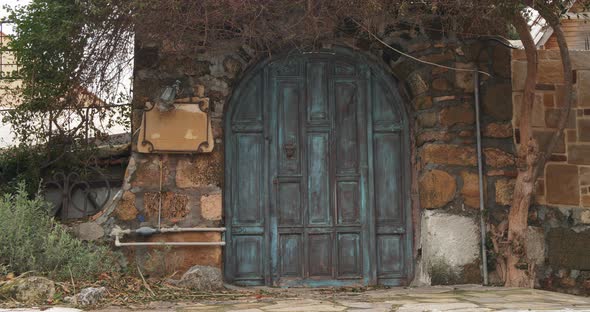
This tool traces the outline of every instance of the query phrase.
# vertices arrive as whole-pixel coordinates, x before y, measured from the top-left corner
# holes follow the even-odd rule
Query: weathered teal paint
[[[289,54],[262,62],[247,73],[231,98],[225,120],[226,168],[224,203],[225,219],[227,227],[224,270],[227,282],[245,285],[312,286],[333,286],[363,284],[404,285],[412,272],[412,236],[409,188],[410,184],[409,159],[409,131],[407,114],[391,77],[367,57],[343,48],[337,48],[323,53]]]

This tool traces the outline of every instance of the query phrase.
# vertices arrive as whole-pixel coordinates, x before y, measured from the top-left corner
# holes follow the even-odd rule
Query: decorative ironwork
[[[109,181],[105,175],[97,169],[89,166],[88,169],[93,172],[90,179],[84,178],[77,172],[70,172],[58,171],[51,176],[51,179],[44,183],[44,187],[46,191],[57,191],[58,199],[55,204],[53,215],[58,215],[63,218],[67,218],[71,215],[71,209],[78,211],[84,217],[96,214],[104,208],[111,196],[111,186]],[[103,200],[99,199],[98,188],[104,189]]]

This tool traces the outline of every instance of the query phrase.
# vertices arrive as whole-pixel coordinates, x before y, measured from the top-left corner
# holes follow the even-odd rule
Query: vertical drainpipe
[[[476,68],[473,73],[474,79],[475,112],[476,116],[476,132],[477,152],[477,156],[479,184],[480,219],[481,244],[482,264],[483,285],[488,285],[487,257],[486,248],[486,226],[484,218],[484,213],[485,209],[484,204],[484,194],[483,171],[481,136],[480,113],[479,79],[479,73]]]

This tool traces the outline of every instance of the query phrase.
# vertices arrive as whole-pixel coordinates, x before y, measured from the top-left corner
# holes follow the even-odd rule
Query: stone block
[[[435,76],[443,74],[448,72],[449,70],[446,68],[437,67],[433,67],[431,71],[432,76]]]
[[[163,192],[161,200],[161,218],[176,222],[188,215],[191,209],[189,199],[187,195],[174,192]],[[160,204],[160,193],[145,193],[143,199],[145,214],[150,217],[158,217]]]
[[[434,112],[426,112],[424,113],[420,113],[417,118],[417,123],[420,128],[431,128],[435,126],[437,124],[438,118],[437,114]]]
[[[222,273],[220,269],[216,267],[206,266],[194,266],[184,273],[180,280],[174,283],[178,286],[190,289],[194,291],[201,292],[209,292],[222,289],[223,287],[223,278]]]
[[[567,148],[568,162],[571,164],[586,165],[590,165],[590,145],[583,145],[570,143]]]
[[[95,241],[101,239],[104,235],[104,228],[96,222],[83,222],[85,223],[75,224],[72,228],[74,235],[81,240],[88,241]]]
[[[457,100],[459,98],[455,95],[445,95],[443,96],[434,97],[433,99],[433,102],[437,104],[440,103],[444,102],[449,101]]]
[[[590,224],[590,209],[586,209],[580,213],[580,222],[584,224]]]
[[[547,83],[545,84],[560,83],[564,81],[563,66],[561,60],[539,60],[538,66],[537,83]]]
[[[577,136],[576,129],[569,129],[565,131],[566,140],[568,143],[573,142],[577,142]]]
[[[483,130],[483,136],[485,137],[496,138],[510,138],[513,136],[513,132],[511,123],[505,122],[507,123],[491,123],[486,125]]]
[[[462,89],[466,92],[474,92],[474,87],[473,72],[469,71],[455,71],[455,83],[456,87]],[[456,63],[454,67],[461,69],[467,69],[472,70],[476,68],[473,64],[465,63]]]
[[[577,166],[564,164],[548,164],[545,171],[546,191],[546,201],[550,204],[573,205],[578,206],[580,203],[579,179]]]
[[[483,91],[482,106],[483,114],[489,116],[498,121],[507,121],[512,119],[512,90],[510,84],[503,83],[505,84],[493,84],[487,86]]]
[[[579,167],[579,176],[580,186],[590,186],[590,167]]]
[[[420,204],[422,208],[429,209],[438,208],[442,207],[448,203],[454,198],[456,190],[456,183],[455,178],[446,172],[441,170],[430,170],[422,175],[419,181]]]
[[[451,136],[448,132],[444,131],[426,131],[419,134],[416,139],[417,146],[421,146],[425,143],[430,142],[441,141],[446,142],[450,141],[452,137]]]
[[[495,202],[501,205],[508,206],[512,204],[514,190],[515,184],[515,179],[498,179],[495,184]]]
[[[547,239],[547,243],[549,264],[554,267],[579,270],[590,270],[590,247],[590,231],[575,232],[571,229],[565,228],[553,228],[548,232]]]
[[[578,71],[577,80],[577,101],[578,107],[590,107],[590,88],[587,87],[590,85],[590,71],[585,70],[583,71]]]
[[[560,119],[562,114],[562,110],[560,109],[546,109],[545,112],[545,123],[548,128],[556,128],[558,127],[559,119]],[[576,118],[575,111],[571,111],[568,116],[568,118],[566,124],[566,128],[568,128],[572,129],[576,128]]]
[[[561,59],[560,52],[558,49],[548,49],[546,50],[539,50],[537,51],[538,57],[541,60],[559,60]]]
[[[532,263],[534,263],[538,266],[543,265],[545,258],[545,237],[543,228],[529,226],[526,233],[525,242],[527,259]]]
[[[514,155],[504,151],[497,148],[484,148],[484,157],[485,155],[484,163],[489,166],[496,168],[501,168],[513,166],[515,165],[515,159]]]
[[[418,42],[420,43],[409,44],[407,47],[407,51],[412,52],[416,52],[424,50],[431,48],[431,43],[429,42]]]
[[[468,124],[473,124],[475,120],[475,116],[474,111],[472,106],[468,104],[461,104],[463,105],[446,107],[441,110],[439,117],[440,125],[446,127],[450,127],[456,124],[461,124],[459,123]]]
[[[32,276],[21,276],[21,277],[8,280],[4,282],[0,283],[0,299],[3,302],[16,302],[25,303],[29,305],[34,304],[47,304],[47,302],[53,300],[56,293],[55,283],[52,281],[44,277]]]
[[[166,186],[169,182],[170,165],[169,167],[168,157],[163,157],[160,169],[160,161],[157,156],[150,155],[147,159],[143,159],[136,162],[136,169],[134,174],[131,178],[131,187],[158,189],[162,177],[162,184]]]
[[[410,74],[406,80],[409,88],[414,96],[417,96],[422,94],[428,91],[429,87],[424,78],[417,72],[415,72]]]
[[[569,50],[570,55],[570,59],[572,64],[572,68],[575,70],[590,70],[590,54],[586,51],[575,51],[571,50],[570,52]]]
[[[178,162],[176,170],[176,186],[182,188],[196,188],[201,186],[214,185],[221,185],[223,178],[224,163],[223,160],[223,154],[222,149],[218,148],[209,154],[201,154],[180,159]]]
[[[432,88],[437,91],[448,91],[452,89],[452,85],[450,83],[447,79],[440,77],[442,78],[437,78],[432,81]]]
[[[533,136],[537,141],[541,150],[543,150],[549,143],[552,138],[555,131],[553,130],[540,130],[536,129],[534,130],[533,131]],[[565,147],[565,140],[564,136],[562,136],[555,147],[553,153],[564,153],[566,152]]]
[[[227,56],[223,61],[223,67],[225,71],[229,76],[231,78],[235,77],[238,73],[240,73],[242,69],[242,65],[239,61],[234,58],[230,56]]]
[[[462,171],[461,174],[462,182],[463,182],[461,190],[461,194],[464,200],[464,204],[470,207],[478,208],[480,203],[479,196],[479,180],[478,175],[479,174],[467,171]]]
[[[474,132],[470,130],[463,130],[458,133],[458,135],[459,137],[464,138],[473,138],[474,136]]]
[[[580,142],[590,142],[590,120],[588,119],[582,119],[578,120],[578,133],[577,137]]]
[[[221,220],[222,210],[222,194],[212,194],[210,195],[201,196],[200,201],[201,215],[204,219],[217,221]]]
[[[419,57],[420,59],[428,62],[437,63],[447,62],[455,59],[455,56],[452,50],[447,50],[441,53],[434,53]]]
[[[476,165],[476,161],[475,148],[467,146],[454,145],[448,144],[426,144],[421,151],[421,157],[423,164],[433,163],[451,165],[472,166]]]
[[[116,218],[122,221],[130,221],[136,218],[139,213],[135,205],[135,201],[136,197],[135,194],[129,191],[125,191],[122,197],[114,211]]]
[[[414,106],[416,110],[422,110],[432,108],[433,101],[432,97],[428,96],[420,96],[414,99]]]
[[[89,287],[82,289],[80,293],[75,295],[72,302],[81,307],[95,306],[100,303],[101,300],[107,295],[107,291],[106,287]]]
[[[543,103],[544,107],[551,108],[553,108],[555,105],[554,97],[553,93],[544,93],[543,96]]]

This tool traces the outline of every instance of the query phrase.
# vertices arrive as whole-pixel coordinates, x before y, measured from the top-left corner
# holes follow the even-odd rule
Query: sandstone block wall
[[[574,104],[566,126],[565,134],[558,143],[543,170],[538,184],[535,200],[537,206],[532,209],[528,224],[542,228],[544,237],[543,260],[538,273],[541,287],[569,292],[590,294],[590,253],[587,248],[581,247],[590,245],[590,188],[590,81],[590,51],[570,51],[573,68],[574,94]],[[538,74],[532,118],[533,134],[542,148],[546,146],[555,130],[563,105],[564,90],[563,81],[563,71],[559,51],[555,50],[539,50],[538,55]],[[512,55],[512,94],[514,106],[513,124],[518,125],[526,72],[526,57],[523,50],[513,50]],[[515,144],[519,143],[515,135]]]
[[[539,184],[537,202],[541,204],[585,207],[590,208],[589,176],[590,166],[590,53],[585,51],[571,51],[572,63],[574,71],[574,106],[567,123],[565,135],[560,141],[545,168],[543,179]],[[541,146],[545,146],[548,142],[557,125],[563,103],[563,71],[559,52],[554,50],[541,50],[538,55],[539,59],[539,74],[533,114],[533,134]],[[513,81],[514,125],[518,124],[526,74],[526,58],[523,51],[514,51],[513,56]]]

